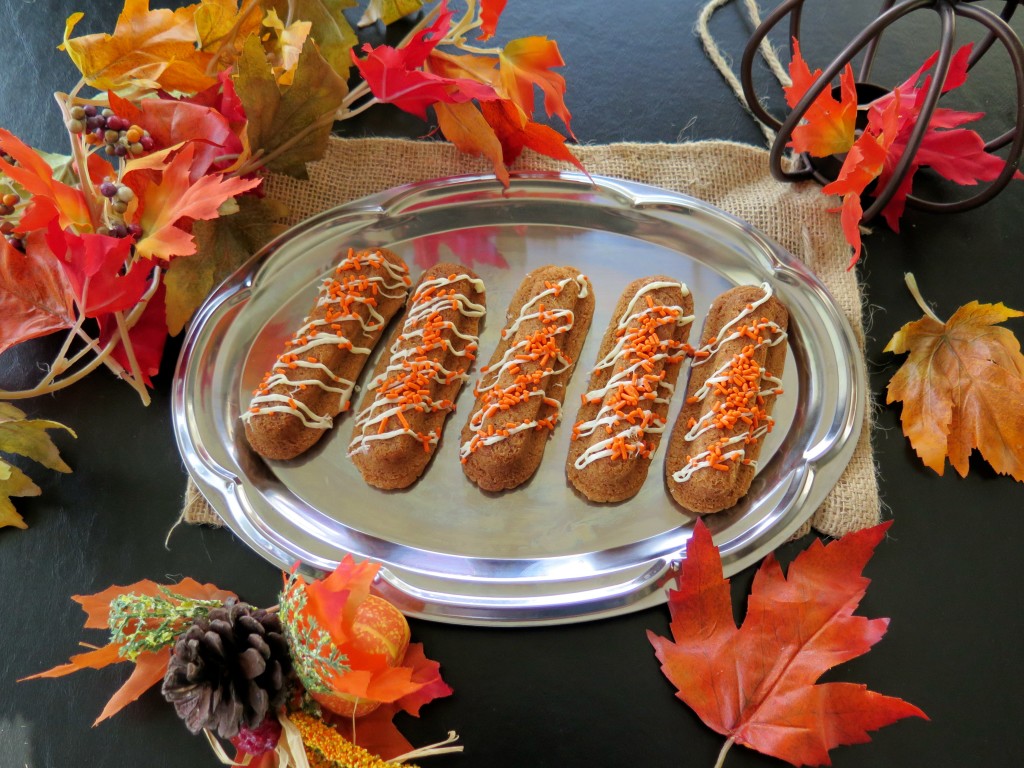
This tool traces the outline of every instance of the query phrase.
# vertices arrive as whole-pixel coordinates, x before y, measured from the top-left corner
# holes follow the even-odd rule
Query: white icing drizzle
[[[731,461],[757,467],[757,462],[746,458],[746,446],[755,443],[771,431],[775,421],[767,415],[762,419],[753,407],[763,406],[765,398],[781,394],[781,379],[759,367],[759,391],[747,395],[749,406],[737,412],[732,426],[717,424],[721,413],[709,411],[690,424],[684,439],[691,443],[707,432],[735,428],[735,421],[746,423],[748,428],[728,437],[723,437],[713,443],[708,449],[688,458],[687,463],[671,476],[678,483],[688,482],[698,470],[717,466],[720,462]],[[705,364],[716,354],[723,344],[745,337],[754,336],[742,352],[719,366],[691,396],[700,403],[719,387],[731,381],[734,367],[745,359],[752,361],[754,350],[765,347],[772,347],[786,340],[787,334],[776,322],[764,320],[755,322],[751,325],[741,323],[773,296],[772,287],[766,282],[760,286],[765,295],[746,306],[738,315],[723,326],[717,338],[694,352],[693,367]]]
[[[587,277],[581,275],[547,283],[545,289],[523,305],[515,321],[502,331],[502,338],[512,337],[523,324],[529,321],[540,321],[541,329],[509,346],[499,360],[483,368],[475,390],[480,406],[471,416],[468,423],[474,434],[459,447],[462,463],[480,446],[498,443],[522,431],[545,428],[552,430],[561,418],[561,402],[548,396],[544,387],[546,379],[564,372],[574,364],[564,354],[555,339],[573,329],[575,317],[571,309],[546,309],[543,304],[546,298],[556,296],[570,283],[576,284],[578,299],[586,298],[589,290]],[[484,427],[485,421],[517,404],[532,398],[540,398],[551,410],[550,415],[542,419],[528,419],[519,423],[508,422],[496,428],[493,423]],[[539,363],[538,367],[527,374],[520,374],[523,363]],[[499,389],[498,382],[506,372],[512,377],[511,384]]]
[[[351,248],[332,276],[322,280],[314,310],[286,344],[286,348],[261,382],[241,419],[246,423],[258,414],[283,413],[296,416],[306,428],[329,429],[334,422],[331,416],[317,413],[294,396],[311,385],[338,395],[342,411],[348,410],[355,382],[337,375],[309,353],[319,346],[334,345],[353,354],[369,355],[372,347],[355,345],[360,336],[369,336],[384,327],[385,319],[376,309],[378,296],[394,299],[404,296],[410,281],[406,267],[386,259],[380,251],[354,253]],[[289,378],[288,373],[300,369],[322,372],[325,378]],[[278,387],[287,387],[287,392],[273,392]],[[322,309],[323,317],[312,319]],[[374,270],[368,274],[363,270]]]
[[[605,386],[589,391],[581,397],[585,404],[602,404],[593,418],[578,423],[573,430],[573,440],[591,436],[600,429],[606,430],[607,437],[592,444],[575,460],[574,467],[579,470],[602,458],[623,459],[651,456],[652,444],[644,436],[664,433],[667,420],[653,411],[655,406],[669,403],[675,386],[665,381],[665,370],[655,377],[652,372],[660,361],[680,362],[683,344],[673,340],[673,335],[661,340],[657,335],[657,329],[668,324],[683,328],[694,320],[693,315],[685,315],[681,306],[648,304],[638,311],[637,304],[651,292],[665,288],[679,289],[684,297],[690,295],[687,287],[679,282],[655,281],[644,285],[633,297],[616,325],[617,344],[594,367],[593,374],[608,368],[614,369]],[[627,403],[630,410],[623,411],[622,402]],[[622,429],[623,421],[630,425]]]
[[[442,312],[455,310],[465,317],[482,317],[486,311],[484,305],[473,302],[466,296],[446,287],[462,281],[469,281],[477,295],[484,293],[483,281],[465,274],[454,274],[422,282],[410,301],[410,307],[400,333],[390,348],[388,366],[367,386],[375,391],[374,398],[357,416],[353,439],[349,447],[349,456],[368,451],[370,442],[408,435],[420,441],[427,451],[440,440],[441,428],[421,434],[410,427],[404,414],[411,410],[428,413],[454,410],[454,402],[449,399],[435,400],[430,395],[430,382],[446,385],[454,381],[464,382],[468,377],[466,371],[476,354],[477,335],[461,333],[454,321],[443,319]],[[443,363],[448,354],[460,358],[464,365],[449,371]],[[419,339],[419,344],[409,345],[411,339]]]

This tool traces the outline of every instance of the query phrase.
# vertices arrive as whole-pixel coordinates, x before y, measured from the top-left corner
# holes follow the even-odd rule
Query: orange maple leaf
[[[35,232],[26,237],[26,252],[15,249],[4,239],[0,239],[0,353],[24,341],[75,326],[74,293],[60,264],[46,246],[44,232]]]
[[[798,152],[805,152],[818,158],[847,152],[854,143],[857,106],[857,93],[852,67],[848,63],[840,78],[841,100],[837,101],[828,87],[816,97],[804,114],[804,122],[793,130],[790,146]],[[823,73],[819,68],[812,73],[801,54],[798,40],[793,38],[794,53],[789,69],[792,85],[784,88],[787,104],[793,109]]]
[[[234,593],[219,588],[211,584],[202,584],[190,578],[186,578],[176,584],[163,588],[150,580],[143,580],[127,586],[113,586],[93,595],[73,596],[86,613],[85,628],[108,629],[111,602],[118,597],[130,594],[158,596],[166,589],[183,597],[202,600],[223,600],[236,597]],[[109,700],[94,725],[115,714],[128,704],[135,700],[164,677],[170,658],[169,647],[158,651],[141,653],[134,661],[135,668],[129,678]],[[101,647],[71,656],[68,662],[43,672],[20,679],[19,682],[32,679],[61,677],[84,669],[100,669],[115,663],[131,661],[120,653],[123,644],[111,642]]]
[[[845,237],[854,250],[849,263],[850,268],[859,260],[862,245],[859,226],[863,215],[861,196],[869,185],[882,174],[891,147],[898,133],[900,99],[897,93],[894,99],[887,105],[881,117],[881,131],[877,136],[865,131],[849,149],[837,179],[823,187],[823,193],[841,195],[843,199],[841,209],[841,221]]]
[[[59,218],[60,228],[73,227],[79,232],[92,232],[92,220],[86,199],[80,190],[54,179],[52,169],[38,153],[8,131],[0,128],[0,148],[14,160],[16,165],[0,159],[0,171],[28,191],[32,197],[18,224],[18,231],[25,232],[46,228],[52,219]]]
[[[829,750],[839,745],[869,742],[869,732],[909,716],[928,718],[919,708],[900,699],[870,691],[864,685],[841,682],[819,683],[818,678],[831,667],[867,653],[884,635],[889,621],[853,615],[870,582],[861,573],[891,522],[853,533],[826,545],[817,539],[791,563],[786,575],[773,555],[769,555],[756,573],[742,627],[735,626],[729,581],[723,578],[721,557],[704,522],[697,520],[677,581],[678,589],[669,592],[672,640],[647,632],[665,674],[678,690],[677,695],[713,730],[728,737],[717,765],[735,742],[799,766],[829,764]]]
[[[225,178],[222,174],[203,175],[192,184],[189,179],[196,148],[190,141],[166,164],[159,182],[154,182],[141,166],[138,172],[125,173],[124,182],[133,189],[139,200],[139,224],[144,232],[136,244],[136,252],[139,258],[159,258],[168,260],[175,256],[186,256],[196,252],[196,245],[192,233],[178,225],[183,221],[216,219],[219,207],[227,200],[259,185],[262,179]]]
[[[565,66],[556,42],[540,35],[510,41],[499,54],[501,84],[508,95],[528,116],[534,113],[534,85],[539,86],[544,94],[544,106],[548,116],[556,115],[563,121],[570,136],[575,138],[570,125],[571,115],[564,101],[566,83],[561,75],[550,71],[552,67]]]
[[[495,174],[505,187],[509,187],[510,179],[508,171],[503,161],[503,148],[498,138],[478,108],[470,102],[455,104],[440,102],[433,104],[441,133],[461,151],[470,155],[487,157],[492,163]]]
[[[1009,329],[996,326],[1008,319],[1024,316],[1023,312],[999,304],[983,304],[972,301],[956,310],[945,324],[926,308],[926,316],[903,326],[884,348],[888,352],[910,355],[888,385],[887,403],[903,402],[901,419],[905,435],[924,464],[942,476],[947,458],[961,477],[968,474],[970,453],[976,448],[995,470],[1024,483],[1024,361],[1018,340]],[[911,290],[918,296],[910,275]]]
[[[520,154],[523,148],[528,148],[552,158],[570,163],[589,176],[588,172],[566,145],[566,139],[551,127],[533,122],[523,110],[511,100],[503,99],[492,102],[482,102],[480,106],[484,118],[493,130],[502,147],[505,165],[511,164]]]
[[[198,39],[195,15],[200,3],[175,10],[149,8],[149,0],[126,0],[112,34],[101,33],[71,38],[72,31],[85,14],[78,12],[68,17],[62,47],[68,53],[88,84],[100,90],[116,90],[146,88],[185,92],[197,92],[215,84],[216,76],[205,73],[213,54],[197,49]]]

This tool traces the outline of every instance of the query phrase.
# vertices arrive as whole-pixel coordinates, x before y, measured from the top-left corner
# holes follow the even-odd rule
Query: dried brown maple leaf
[[[903,402],[901,420],[904,433],[925,465],[943,475],[946,457],[961,477],[968,474],[970,453],[976,448],[995,470],[1024,483],[1024,362],[1019,341],[1010,330],[996,325],[1011,318],[1024,316],[1023,312],[999,304],[982,304],[974,300],[956,310],[945,324],[922,302],[912,275],[907,274],[907,283],[927,316],[903,326],[884,349],[895,354],[910,354],[889,383],[887,403]]]

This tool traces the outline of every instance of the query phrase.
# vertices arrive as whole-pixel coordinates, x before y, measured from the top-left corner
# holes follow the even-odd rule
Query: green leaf
[[[73,186],[78,184],[80,181],[73,165],[74,160],[71,156],[67,155],[52,153],[36,149],[36,153],[50,166],[53,172],[53,178],[57,181]]]
[[[74,436],[74,431],[60,423],[46,420],[26,419],[24,413],[8,403],[0,403],[0,452],[14,453],[32,459],[48,468],[61,472],[70,472],[71,468],[60,458],[59,451],[45,430],[51,429],[64,429]]]
[[[358,23],[358,27],[366,27],[380,20],[385,26],[421,9],[423,4],[422,0],[370,0],[363,14]]]
[[[197,254],[172,260],[165,276],[167,321],[169,333],[176,336],[216,285],[229,275],[271,239],[285,229],[285,225],[276,223],[288,213],[285,204],[273,200],[244,196],[237,199],[238,212],[211,220],[194,222],[193,233],[198,247]]]
[[[259,40],[254,35],[246,41],[242,54],[237,63],[236,90],[249,117],[246,129],[251,149],[263,158],[267,169],[301,178],[306,178],[305,164],[320,158],[325,151],[333,124],[333,117],[347,93],[347,84],[324,59],[314,42],[308,39],[302,48],[292,84],[283,88],[278,86]]]
[[[357,35],[343,13],[344,9],[358,6],[356,0],[275,0],[274,7],[280,18],[307,21],[313,24],[309,34],[316,42],[324,59],[341,78],[347,79],[351,65],[350,51],[358,42]]]

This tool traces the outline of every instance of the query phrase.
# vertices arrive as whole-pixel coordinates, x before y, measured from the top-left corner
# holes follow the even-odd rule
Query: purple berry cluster
[[[130,236],[137,238],[141,235],[142,229],[137,223],[125,224],[123,217],[135,195],[131,188],[106,176],[99,186],[99,192],[105,198],[109,207],[109,219],[112,224],[108,227],[101,227],[97,230],[99,234],[104,234],[119,238]]]
[[[69,110],[70,118],[67,124],[69,131],[76,134],[84,134],[87,143],[97,146],[102,146],[107,155],[115,157],[137,156],[154,149],[154,140],[149,133],[126,118],[119,117],[109,108],[100,109],[90,104],[85,106],[77,105]]]

